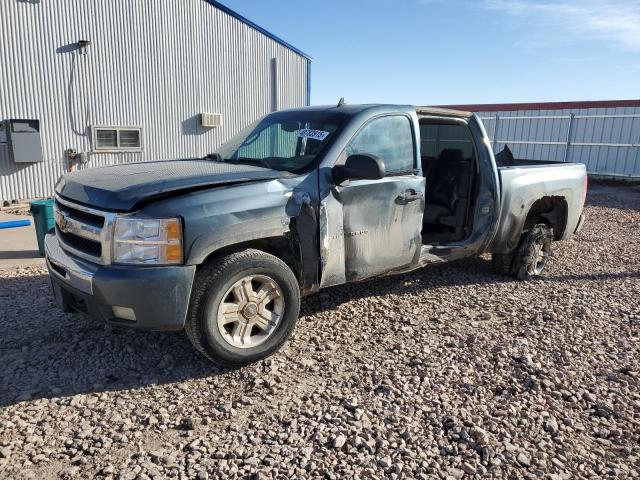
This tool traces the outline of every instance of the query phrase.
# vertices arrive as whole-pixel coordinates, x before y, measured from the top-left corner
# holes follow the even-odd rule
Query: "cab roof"
[[[352,116],[370,109],[394,111],[400,111],[415,110],[418,115],[430,115],[447,116],[463,118],[468,118],[475,115],[471,112],[462,111],[437,107],[425,106],[419,106],[415,107],[410,105],[390,104],[350,104],[346,103],[342,105],[332,105],[310,106],[286,110],[292,112],[298,111],[337,112]]]
[[[431,115],[450,116],[464,118],[469,118],[475,115],[471,112],[438,107],[424,106],[415,107],[418,115]]]

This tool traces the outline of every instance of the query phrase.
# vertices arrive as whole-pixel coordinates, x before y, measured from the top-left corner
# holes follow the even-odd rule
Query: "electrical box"
[[[15,163],[32,163],[43,162],[43,157],[40,128],[40,121],[36,119],[10,119],[5,122],[5,127],[9,149]]]
[[[201,127],[212,128],[220,127],[222,123],[222,115],[218,113],[201,113]]]

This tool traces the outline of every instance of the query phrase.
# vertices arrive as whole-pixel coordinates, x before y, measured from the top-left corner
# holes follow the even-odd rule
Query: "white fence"
[[[600,113],[594,112],[541,111],[521,112],[485,112],[479,114],[491,139],[494,151],[498,152],[508,145],[516,158],[585,163],[589,172],[601,175],[640,178],[640,112],[638,108],[631,112]]]

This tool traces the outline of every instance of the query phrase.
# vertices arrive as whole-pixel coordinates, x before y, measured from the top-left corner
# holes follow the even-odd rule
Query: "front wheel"
[[[246,364],[266,357],[278,349],[288,338],[293,330],[299,314],[300,302],[299,286],[295,276],[289,267],[277,257],[258,250],[250,249],[225,256],[203,266],[196,274],[186,326],[187,335],[196,349],[212,360],[234,365]]]

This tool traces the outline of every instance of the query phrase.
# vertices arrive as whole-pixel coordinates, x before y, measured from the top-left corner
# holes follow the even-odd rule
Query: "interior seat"
[[[465,221],[467,201],[470,188],[470,169],[472,164],[471,159],[465,159],[463,150],[457,149],[444,149],[431,169],[430,175],[427,179],[427,192],[425,202],[425,208],[423,224],[436,225],[442,225],[456,230],[456,236],[462,233]]]

